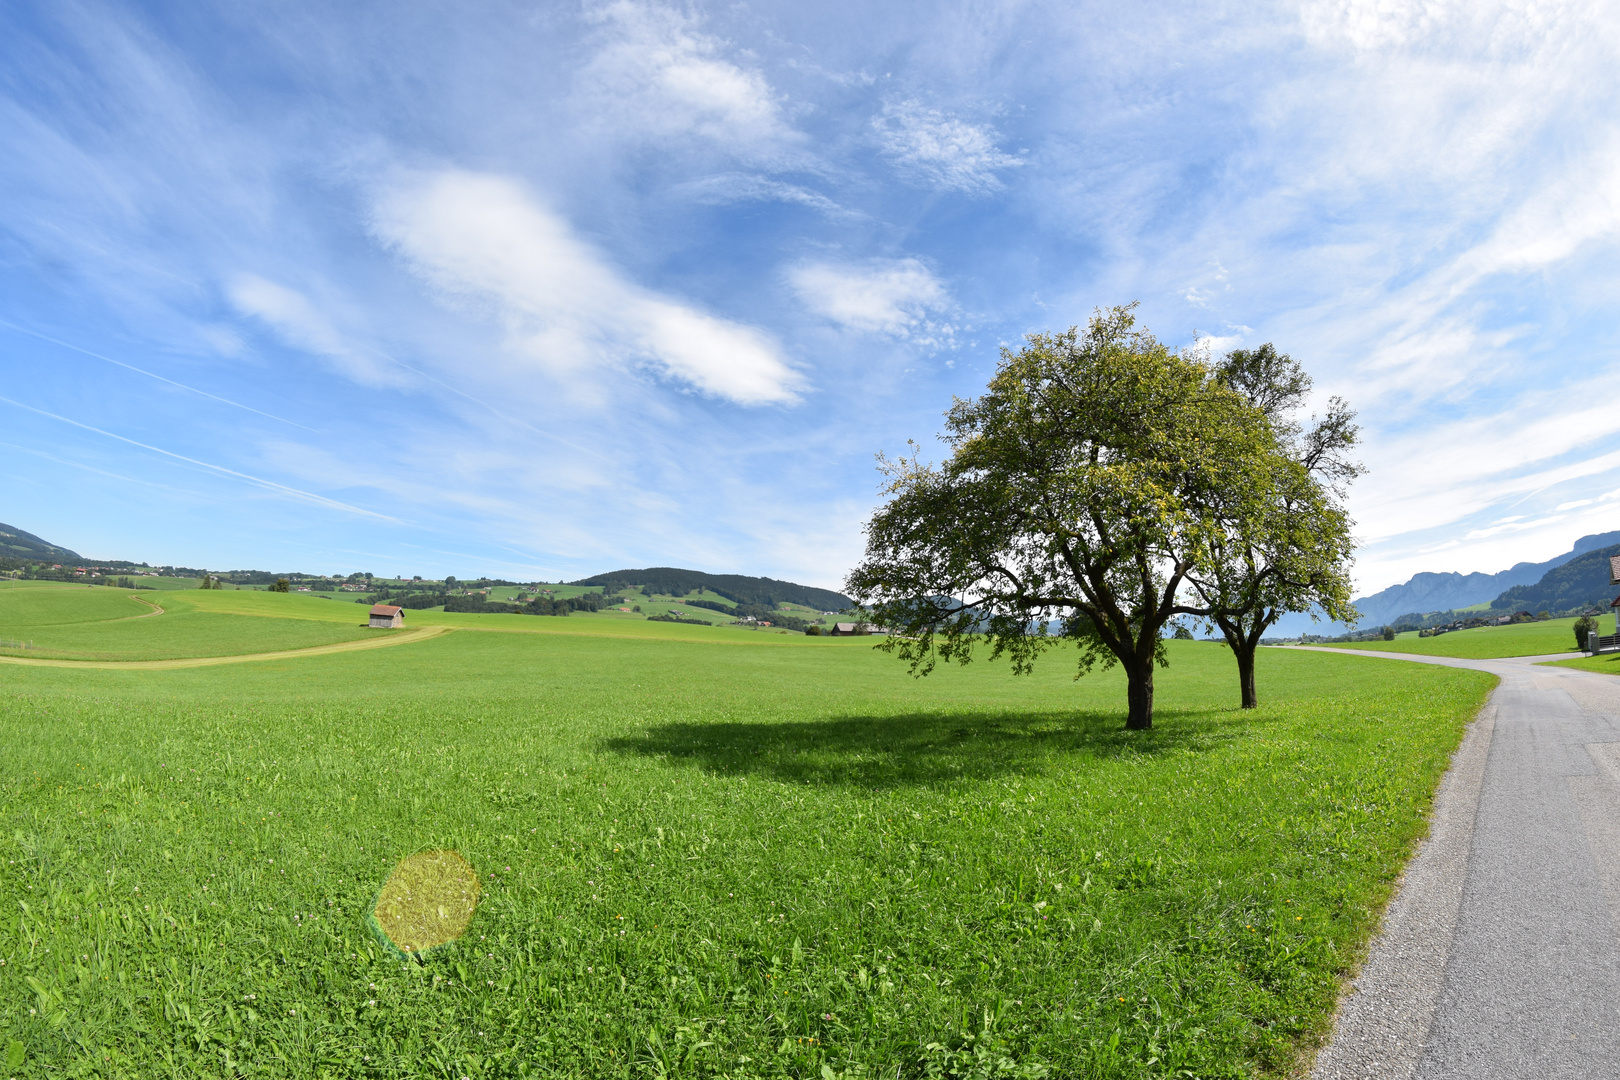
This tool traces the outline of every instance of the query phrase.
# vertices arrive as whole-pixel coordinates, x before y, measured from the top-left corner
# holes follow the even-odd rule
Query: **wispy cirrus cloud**
[[[865,219],[868,215],[844,206],[825,195],[799,185],[757,174],[728,172],[684,183],[675,188],[677,192],[697,202],[716,205],[746,202],[774,202],[800,205],[816,211],[835,221],[852,221]]]
[[[586,376],[641,367],[715,397],[750,406],[795,403],[806,382],[767,333],[635,284],[574,233],[567,222],[512,179],[455,169],[410,176],[390,185],[375,202],[373,224],[376,235],[440,290],[489,304],[505,326],[512,352],[561,377]]]
[[[233,276],[226,286],[227,295],[237,310],[260,321],[291,346],[326,359],[352,380],[371,386],[399,385],[404,382],[401,372],[384,357],[349,334],[339,330],[328,313],[300,291],[250,273],[241,273]]]
[[[944,285],[925,264],[914,258],[847,263],[831,262],[804,262],[788,270],[788,282],[802,303],[812,312],[846,329],[901,338],[910,337],[917,329],[928,325],[929,315],[948,309],[952,302]]]
[[[580,73],[578,91],[590,116],[608,138],[638,138],[674,146],[692,138],[746,160],[777,161],[801,153],[807,142],[784,116],[783,101],[761,70],[742,61],[725,40],[704,31],[697,16],[664,4],[617,0],[593,9],[589,16],[599,27],[598,49]]]
[[[1023,165],[1023,160],[1000,150],[995,130],[987,125],[976,125],[909,99],[889,104],[872,122],[879,149],[905,178],[919,184],[971,195],[989,195],[1005,187],[1000,172]]]

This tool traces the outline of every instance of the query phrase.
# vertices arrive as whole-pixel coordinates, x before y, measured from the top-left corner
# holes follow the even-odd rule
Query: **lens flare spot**
[[[418,955],[457,939],[468,929],[480,896],[478,874],[456,850],[435,850],[417,853],[401,861],[383,885],[372,914],[375,927],[391,943],[406,955]]]

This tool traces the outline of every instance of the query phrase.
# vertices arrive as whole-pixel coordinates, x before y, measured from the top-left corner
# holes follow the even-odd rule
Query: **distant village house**
[[[404,618],[404,612],[401,607],[383,604],[376,604],[369,611],[369,626],[373,628],[398,628],[403,626]]]

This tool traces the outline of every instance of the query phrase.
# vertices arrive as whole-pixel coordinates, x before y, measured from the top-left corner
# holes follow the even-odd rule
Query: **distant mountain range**
[[[1540,563],[1521,562],[1499,573],[1420,572],[1406,582],[1352,601],[1362,617],[1357,625],[1367,629],[1389,624],[1402,615],[1460,609],[1504,599],[1504,606],[1513,605],[1515,610],[1559,610],[1588,600],[1583,596],[1561,604],[1549,600],[1555,591],[1560,596],[1571,588],[1549,590],[1547,598],[1520,588],[1537,586],[1549,573],[1590,552],[1620,544],[1620,530],[1580,537],[1570,551]],[[1307,614],[1291,614],[1280,620],[1272,632],[1277,637],[1291,637],[1301,633],[1334,634],[1345,632],[1337,624],[1313,623]],[[1517,590],[1514,600],[1506,597],[1510,590]]]
[[[1401,614],[1462,608],[1491,601],[1514,586],[1535,584],[1549,571],[1571,561],[1581,554],[1620,542],[1620,530],[1581,537],[1568,552],[1541,563],[1521,562],[1497,574],[1418,573],[1406,582],[1353,601],[1362,616],[1361,625],[1383,625]]]
[[[68,562],[81,563],[85,561],[82,556],[71,550],[50,543],[30,533],[0,522],[0,557],[20,558],[56,562]]]

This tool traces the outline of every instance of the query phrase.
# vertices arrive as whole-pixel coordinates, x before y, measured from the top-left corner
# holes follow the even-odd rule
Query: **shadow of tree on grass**
[[[1219,713],[1161,710],[1151,732],[1125,732],[1118,713],[934,712],[878,716],[846,716],[817,721],[746,723],[671,723],[650,728],[642,735],[606,739],[606,749],[687,764],[721,775],[766,777],[787,782],[877,789],[985,780],[1008,775],[1037,775],[1087,759],[1158,756],[1173,751],[1204,752],[1231,737],[1230,718]]]

